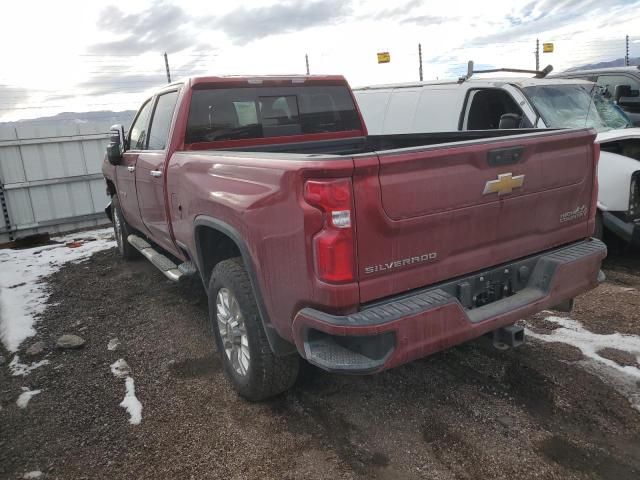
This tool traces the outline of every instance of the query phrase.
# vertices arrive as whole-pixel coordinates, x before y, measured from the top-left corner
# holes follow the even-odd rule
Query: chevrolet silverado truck
[[[523,341],[523,329],[514,325],[520,318],[557,305],[567,307],[573,297],[596,286],[602,279],[600,267],[607,248],[594,237],[597,192],[596,171],[599,152],[592,129],[464,132],[406,135],[368,135],[350,88],[341,76],[295,76],[291,77],[199,77],[168,85],[145,100],[126,135],[123,126],[113,126],[103,168],[111,203],[106,212],[113,221],[119,252],[127,259],[142,254],[174,282],[198,276],[207,290],[213,333],[227,375],[238,394],[254,402],[285,391],[295,382],[301,358],[331,372],[366,374],[392,368],[488,333],[499,347],[515,346]]]

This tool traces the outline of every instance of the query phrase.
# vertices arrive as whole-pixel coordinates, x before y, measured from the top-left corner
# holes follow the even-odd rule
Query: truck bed
[[[321,141],[288,143],[232,148],[224,151],[235,151],[273,153],[320,154],[337,155],[350,155],[378,151],[453,143],[536,133],[540,133],[541,129],[519,129],[513,130],[454,131],[448,132],[406,134],[374,135],[342,139]]]

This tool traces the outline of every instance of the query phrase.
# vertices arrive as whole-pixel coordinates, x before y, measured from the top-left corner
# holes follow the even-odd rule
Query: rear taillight
[[[323,228],[313,236],[313,246],[317,276],[325,282],[338,283],[353,281],[355,266],[354,241],[352,210],[353,205],[352,196],[352,185],[350,179],[338,179],[336,180],[310,180],[305,183],[304,196],[306,202],[322,211],[324,215],[324,221]]]

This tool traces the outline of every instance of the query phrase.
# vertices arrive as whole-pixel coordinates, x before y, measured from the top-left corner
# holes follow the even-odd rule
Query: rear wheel
[[[120,207],[118,198],[115,194],[112,198],[112,214],[114,229],[118,250],[120,252],[121,256],[128,260],[136,258],[139,252],[129,243],[127,239],[130,234],[133,233],[133,229],[126,223]]]
[[[223,361],[225,372],[235,390],[242,396],[251,401],[259,401],[286,391],[294,384],[298,374],[300,358],[297,354],[282,356],[277,356],[272,352],[265,334],[248,275],[240,258],[234,258],[217,263],[212,274],[208,291],[210,316],[213,326],[217,347]]]

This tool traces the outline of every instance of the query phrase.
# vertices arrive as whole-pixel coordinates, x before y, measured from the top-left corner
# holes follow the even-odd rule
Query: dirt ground
[[[238,398],[224,379],[207,318],[207,302],[201,285],[178,286],[169,282],[145,260],[127,263],[112,250],[97,253],[87,262],[68,265],[50,277],[50,305],[38,323],[38,335],[20,347],[21,362],[25,360],[24,350],[37,340],[44,340],[48,349],[30,362],[45,358],[51,362],[25,376],[11,376],[7,365],[12,356],[1,350],[0,379],[0,478],[19,479],[26,472],[41,470],[47,479],[467,479],[640,479],[640,414],[620,392],[584,367],[582,351],[565,344],[532,340],[518,350],[499,352],[481,339],[379,375],[362,377],[332,375],[307,366],[294,390],[264,404],[250,404]],[[606,263],[607,283],[577,299],[572,318],[581,322],[587,330],[600,334],[617,332],[640,335],[640,252],[613,253]],[[119,406],[125,394],[125,381],[113,376],[109,366],[122,357],[130,365],[137,395],[143,407],[141,424],[129,425],[127,412]],[[54,348],[56,338],[65,333],[80,334],[87,342],[83,349],[62,351]],[[15,402],[23,387],[41,390],[23,410]],[[526,321],[537,331],[551,331],[558,326],[539,315]],[[609,350],[602,355],[617,361],[631,363],[634,356]],[[108,341],[117,337],[121,345],[115,350],[107,350]]]

